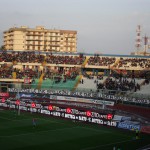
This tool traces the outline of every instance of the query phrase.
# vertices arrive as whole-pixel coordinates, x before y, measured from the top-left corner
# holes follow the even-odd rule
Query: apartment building
[[[4,31],[4,46],[6,50],[23,51],[28,51],[26,50],[32,51],[36,51],[55,52],[69,52],[67,53],[77,52],[77,31],[67,30],[58,30],[52,29],[54,30],[46,29],[42,26],[38,26],[35,28],[34,29],[26,27],[27,26],[22,26],[18,28],[18,27],[11,28],[6,31]]]

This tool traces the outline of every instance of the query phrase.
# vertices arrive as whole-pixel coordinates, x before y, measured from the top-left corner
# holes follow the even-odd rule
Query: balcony
[[[43,39],[26,39],[26,41],[43,41]]]
[[[43,36],[43,34],[39,33],[26,33],[26,36]]]
[[[60,37],[60,35],[46,35],[43,37]]]

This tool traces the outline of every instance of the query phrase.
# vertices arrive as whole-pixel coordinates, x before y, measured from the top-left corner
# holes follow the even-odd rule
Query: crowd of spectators
[[[71,68],[65,69],[57,69],[59,68],[52,69],[50,68],[44,69],[43,74],[44,72],[44,76],[43,78],[44,80],[49,79],[55,80],[55,83],[59,83],[61,81],[66,82],[68,80],[75,80],[76,78],[79,74],[79,69],[75,67]]]
[[[130,91],[130,92],[132,91],[137,92],[135,91],[140,90],[140,85],[138,82],[137,84],[135,78],[131,78],[114,76],[111,76],[107,78],[104,83],[98,83],[98,79],[96,83],[97,83],[97,89],[104,89],[118,91]]]
[[[8,53],[4,51],[0,53],[0,61],[3,62],[14,62],[14,61],[22,63],[41,63],[45,62],[49,64],[60,64],[77,65],[82,65],[86,58],[86,57],[82,55],[71,56],[67,55],[69,56],[61,55],[63,56],[57,55],[52,55],[54,54],[47,55],[49,54],[44,55],[39,53],[38,54],[34,52],[14,52]]]
[[[48,55],[46,58],[46,62],[50,64],[61,64],[76,65],[82,65],[86,58],[85,56],[79,56],[81,55],[77,56],[67,56],[53,55]]]
[[[22,79],[27,78],[27,77],[32,79],[37,78],[39,78],[37,77],[41,75],[40,72],[37,71],[29,68],[23,69],[14,68],[14,70],[13,70],[16,74],[16,78],[18,79]]]
[[[76,65],[81,65],[85,62],[86,58],[86,56],[82,55],[64,55],[48,54],[44,54],[33,52],[13,52],[1,51],[0,54],[0,62],[14,62],[14,61],[22,63],[41,63],[45,62],[49,64],[59,64]],[[116,59],[115,57],[104,57],[96,55],[97,56],[90,56],[87,62],[88,65],[100,66],[104,66],[109,67],[114,64],[116,69],[118,68],[118,69],[122,67],[126,69],[130,68],[131,67],[136,68],[138,67],[144,69],[149,69],[150,67],[150,59],[146,58],[125,58],[121,57],[119,63],[118,61],[115,65]]]
[[[89,74],[85,71],[83,71],[82,74],[83,76],[89,79],[93,79],[94,77],[95,76],[91,73]]]
[[[124,92],[128,91],[133,92],[131,91],[137,92],[135,91],[140,90],[140,84],[138,83],[136,83],[136,81],[134,77],[132,78],[133,77],[129,78],[131,77],[128,78],[127,76],[123,76],[119,74],[110,74],[110,76],[109,76],[104,80],[102,79],[104,79],[103,75],[97,75],[95,79],[95,76],[91,74],[87,74],[84,70],[83,75],[83,76],[87,78],[88,79],[94,79],[94,83],[96,84],[97,90],[101,89],[103,90],[107,89],[105,90],[120,91],[124,91]],[[145,80],[144,84],[145,83],[149,83],[149,80]]]
[[[0,68],[0,78],[4,78],[13,79],[13,78],[19,79],[23,79],[27,77],[33,79],[33,78],[37,78],[39,73],[38,72],[38,71],[28,68],[24,69],[15,68],[14,69],[12,65],[9,65],[5,63],[6,64],[1,65]],[[14,72],[16,76],[14,77],[13,74]]]
[[[8,53],[4,51],[3,50],[0,54],[0,62],[12,62],[13,60],[12,53]]]
[[[88,65],[101,66],[108,66],[109,67],[111,65],[115,63],[116,59],[115,57],[107,57],[93,56],[94,57],[91,56],[88,61]]]
[[[74,67],[65,69],[65,66],[63,69],[59,69],[59,67],[55,67],[58,69],[44,69],[40,71],[37,69],[31,69],[26,67],[22,69],[16,68],[18,67],[14,68],[12,66],[8,67],[5,63],[6,62],[14,62],[27,63],[41,63],[45,62],[49,64],[57,64],[78,65],[82,65],[87,57],[83,55],[61,55],[63,56],[56,54],[44,54],[32,52],[13,52],[1,51],[0,54],[0,62],[4,62],[4,63],[0,68],[0,77],[3,78],[12,78],[12,73],[15,72],[16,74],[16,78],[18,79],[22,79],[27,76],[27,77],[32,78],[39,78],[42,73],[44,73],[44,79],[49,78],[55,77],[58,78],[58,82],[61,78],[65,83],[67,79],[75,79],[78,74],[79,76],[79,69],[78,69]],[[125,90],[123,91],[131,90],[135,89],[136,90],[140,88],[139,85],[132,81],[130,81],[126,79],[118,79],[118,81],[116,77],[114,78],[108,78],[105,83],[106,84],[97,83],[96,81],[98,89],[107,88],[105,89],[112,90]],[[123,67],[140,67],[144,69],[145,68],[150,68],[150,59],[142,58],[120,58],[120,60],[118,63],[118,68]],[[88,61],[88,65],[102,66],[106,66],[108,67],[116,62],[116,58],[114,57],[107,57],[97,56],[98,55],[89,57]],[[83,75],[90,79],[93,79],[93,75],[89,75],[84,72]],[[98,79],[103,79],[103,76],[98,76]],[[131,73],[131,77],[133,77],[133,73]],[[135,73],[134,76],[135,78]]]
[[[44,62],[44,60],[45,56],[43,55],[35,54],[35,52],[18,52],[17,54],[13,54],[13,61],[19,62],[22,63],[28,63],[26,62],[31,63],[40,63]]]
[[[2,66],[1,64],[0,71],[0,78],[18,79],[31,78],[29,79],[34,80],[36,78],[40,78],[41,74],[44,73],[44,77],[43,78],[44,80],[49,79],[55,80],[56,82],[57,83],[61,81],[66,82],[68,80],[75,80],[76,78],[79,74],[79,69],[77,68],[73,68],[66,70],[60,71],[62,70],[56,69],[48,69],[39,71],[39,70],[28,68],[23,69],[17,68],[13,68],[13,66],[7,66],[7,64],[3,64]],[[13,77],[13,73],[15,73],[15,78]]]
[[[130,67],[135,67],[135,68],[139,67],[144,69],[145,68],[150,68],[150,59],[138,58],[120,58],[120,60],[118,64],[118,68],[123,67],[129,68]]]
[[[107,78],[104,84],[105,88],[109,90],[125,91],[130,91],[140,89],[140,85],[137,83],[134,82],[136,81],[131,79],[131,80],[124,78],[125,79],[120,78],[119,80],[115,78]]]
[[[8,52],[4,51],[0,53],[0,62],[14,62],[14,61],[22,63],[28,63],[26,62],[33,63],[42,63],[44,60],[45,56],[43,55],[35,54],[35,52],[12,52],[6,53]]]
[[[12,77],[12,73],[13,71],[12,66],[8,66],[6,63],[0,66],[0,78],[7,78],[11,79]]]

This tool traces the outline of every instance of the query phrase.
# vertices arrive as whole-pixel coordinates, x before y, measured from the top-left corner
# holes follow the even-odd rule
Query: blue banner
[[[33,94],[21,93],[20,92],[20,97],[31,98],[33,97]]]
[[[131,130],[140,130],[140,125],[132,124],[128,124],[124,122],[119,122],[117,126],[119,128],[121,128]]]

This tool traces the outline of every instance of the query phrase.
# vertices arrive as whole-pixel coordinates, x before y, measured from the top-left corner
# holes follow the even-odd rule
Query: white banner
[[[97,100],[93,99],[88,99],[82,98],[72,97],[62,96],[50,95],[50,99],[59,100],[73,101],[77,102],[90,103],[98,104],[105,105],[114,106],[114,102],[112,101]]]

